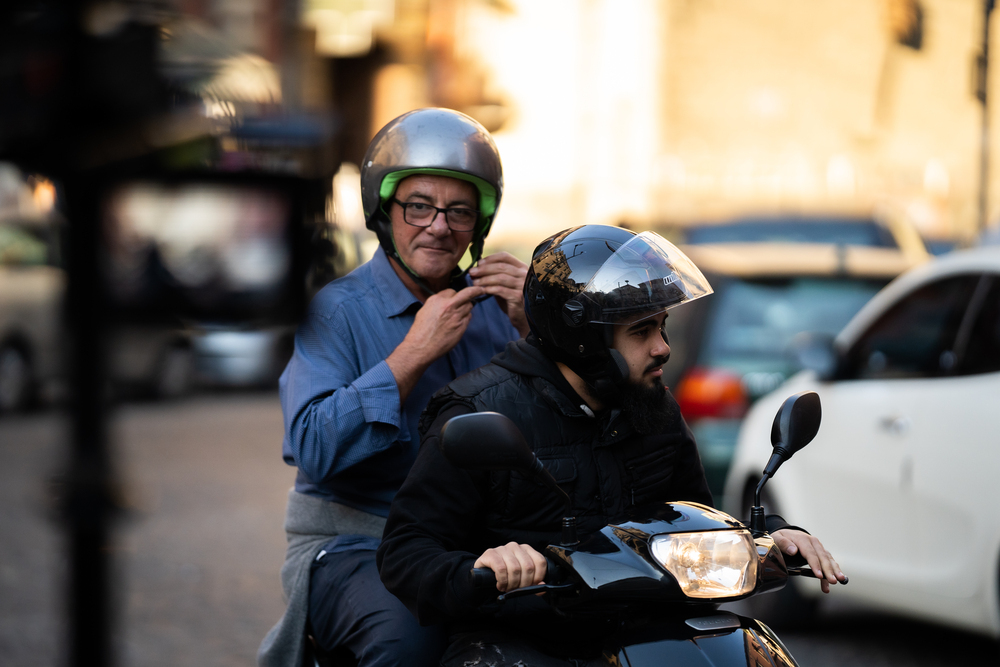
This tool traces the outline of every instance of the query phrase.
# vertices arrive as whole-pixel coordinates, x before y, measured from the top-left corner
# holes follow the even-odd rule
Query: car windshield
[[[798,369],[792,352],[793,339],[799,334],[808,332],[835,336],[851,318],[886,282],[876,280],[846,279],[794,278],[778,280],[732,280],[725,288],[717,290],[715,314],[709,324],[708,337],[699,362],[707,365],[726,367],[742,372],[757,371],[777,372],[787,375]]]
[[[840,219],[832,218],[819,220],[787,219],[774,220],[762,219],[747,219],[733,222],[695,227],[687,230],[685,242],[689,244],[740,243],[753,242],[814,243],[894,248],[898,247],[890,232],[873,220],[859,219]]]

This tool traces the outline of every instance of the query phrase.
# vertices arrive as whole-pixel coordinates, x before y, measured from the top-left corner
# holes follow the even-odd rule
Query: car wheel
[[[191,390],[193,375],[193,354],[190,348],[178,345],[173,345],[166,350],[161,360],[153,389],[155,394],[159,398],[177,398],[187,394]]]
[[[4,413],[25,410],[31,402],[32,394],[32,375],[30,363],[25,353],[17,347],[9,345],[0,348],[0,412]]]
[[[819,586],[819,582],[809,581],[804,577],[792,577],[782,590],[750,598],[747,601],[752,615],[774,628],[786,630],[796,630],[811,627],[816,621],[820,600],[815,597],[808,597],[800,592],[800,585],[814,585]],[[743,520],[749,517],[754,498],[755,489],[759,480],[754,479],[748,481],[744,489],[741,505]],[[765,488],[761,495],[761,502],[767,514],[781,514],[780,510]]]

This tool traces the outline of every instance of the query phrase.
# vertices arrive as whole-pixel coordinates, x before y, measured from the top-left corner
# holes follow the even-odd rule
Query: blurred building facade
[[[282,105],[336,118],[337,130],[321,166],[332,173],[342,161],[358,165],[368,141],[381,125],[405,110],[433,104],[468,112],[494,132],[504,160],[507,191],[493,241],[526,244],[573,224],[626,222],[637,227],[718,219],[743,213],[845,211],[907,217],[927,236],[969,239],[977,233],[982,109],[975,94],[975,63],[982,43],[982,0],[755,0],[588,0],[176,0],[182,13],[226,37],[226,42],[271,64],[281,76]],[[990,185],[987,221],[998,220],[1000,192]],[[994,131],[989,148],[1000,147]]]
[[[519,39],[528,52],[511,61],[511,48],[491,44],[492,63],[515,104],[515,119],[498,136],[510,184],[502,222],[557,229],[573,223],[631,221],[634,225],[711,220],[748,212],[848,211],[908,217],[926,236],[968,238],[977,233],[981,116],[974,83],[982,29],[983,3],[978,0],[818,0],[807,3],[772,0],[741,2],[681,0],[585,3],[519,3],[505,35],[498,29],[497,43],[510,45]],[[991,185],[987,220],[996,221],[998,211],[996,186]],[[994,133],[989,146],[999,146]]]

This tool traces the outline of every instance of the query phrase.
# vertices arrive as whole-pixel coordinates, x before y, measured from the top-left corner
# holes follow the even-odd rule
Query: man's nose
[[[427,229],[433,234],[438,236],[442,236],[450,233],[450,229],[447,222],[446,215],[446,211],[435,211],[435,214],[430,224]]]
[[[650,356],[657,357],[662,356],[666,356],[670,354],[670,347],[664,336],[658,336],[656,344],[650,352]]]

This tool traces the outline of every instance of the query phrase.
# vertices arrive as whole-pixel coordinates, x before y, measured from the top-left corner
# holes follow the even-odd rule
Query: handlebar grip
[[[470,584],[473,589],[495,589],[497,584],[495,572],[488,568],[474,568],[470,570]],[[562,584],[566,577],[561,568],[551,559],[545,556],[546,568],[547,568],[545,580],[551,584]]]
[[[474,568],[470,570],[470,583],[473,589],[481,589],[496,588],[496,577],[494,571],[488,568]]]
[[[800,568],[808,565],[808,560],[798,552],[796,554],[792,555],[786,553],[782,553],[783,559],[787,568]]]

